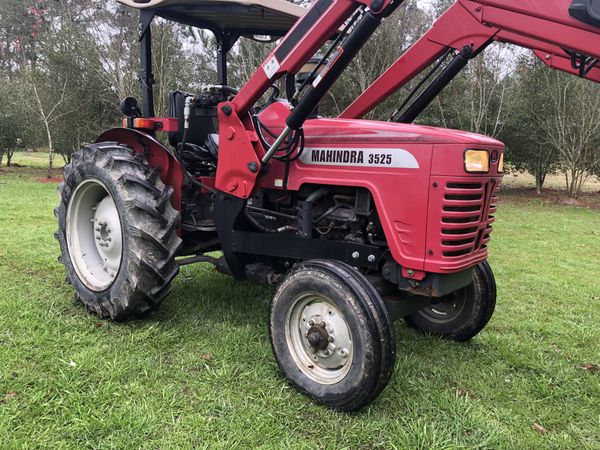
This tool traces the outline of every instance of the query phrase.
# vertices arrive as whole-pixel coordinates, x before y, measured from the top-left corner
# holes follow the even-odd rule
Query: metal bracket
[[[155,10],[143,10],[140,12],[139,33],[139,41],[141,41],[149,28],[156,14]]]
[[[583,78],[593,69],[597,66],[599,60],[580,53],[568,51],[567,53],[571,56],[571,65],[573,69],[578,70],[579,74],[578,75]]]

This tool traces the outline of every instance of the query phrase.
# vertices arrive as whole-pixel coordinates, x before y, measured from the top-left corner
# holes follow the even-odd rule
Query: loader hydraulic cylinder
[[[475,55],[470,46],[466,46],[462,51],[458,53],[446,67],[431,83],[422,93],[397,120],[397,122],[404,123],[412,123],[447,86],[467,65],[469,61]]]
[[[296,130],[300,128],[332,86],[380,24],[384,15],[375,15],[369,11],[365,13],[348,36],[342,43],[338,49],[333,52],[328,63],[314,82],[312,86],[307,93],[303,96],[286,121],[287,126],[292,130]]]

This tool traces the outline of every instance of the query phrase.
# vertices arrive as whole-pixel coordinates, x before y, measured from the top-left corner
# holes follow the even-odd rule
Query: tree
[[[558,72],[546,71],[540,81],[547,96],[549,107],[548,113],[533,111],[534,116],[542,129],[547,140],[560,154],[561,168],[564,174],[567,190],[572,198],[577,198],[585,184],[595,171],[599,171],[600,159],[600,110],[597,106],[600,101],[600,87],[585,80],[580,79]]]
[[[548,174],[555,172],[560,167],[559,152],[549,141],[537,118],[545,117],[550,114],[551,106],[548,101],[548,95],[540,80],[548,69],[543,63],[536,58],[527,55],[520,59],[515,72],[516,74],[507,94],[508,100],[507,113],[505,117],[505,126],[501,136],[502,140],[507,144],[506,158],[517,170],[530,172],[535,178],[536,184],[536,192],[540,194]]]

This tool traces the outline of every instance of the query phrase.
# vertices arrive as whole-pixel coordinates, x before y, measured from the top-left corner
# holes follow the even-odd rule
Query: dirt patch
[[[48,174],[47,168],[29,167],[14,167],[16,166],[6,167],[4,166],[0,168],[0,176],[7,175],[11,175],[26,178],[32,178],[37,181],[41,182],[45,182],[47,178]],[[62,181],[63,168],[56,168],[52,170],[50,181],[51,180],[57,180]]]
[[[574,199],[570,198],[567,192],[563,190],[553,189],[544,189],[541,194],[537,194],[534,188],[526,188],[501,185],[500,198],[505,198],[513,203],[528,204],[537,203],[552,204],[591,209],[600,210],[600,192],[583,192],[578,199]]]
[[[63,178],[61,177],[55,177],[47,178],[49,177],[46,177],[42,178],[38,178],[35,180],[41,183],[59,183],[63,181]]]

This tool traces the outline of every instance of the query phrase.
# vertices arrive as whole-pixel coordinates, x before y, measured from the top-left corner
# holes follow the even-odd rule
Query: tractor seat
[[[569,9],[569,12],[571,16],[585,23],[596,27],[600,27],[600,0],[573,0]]]

